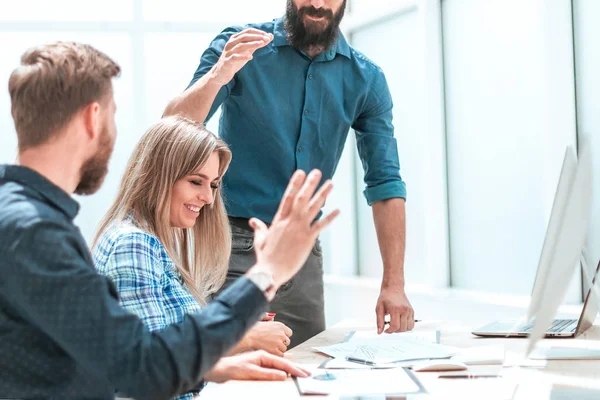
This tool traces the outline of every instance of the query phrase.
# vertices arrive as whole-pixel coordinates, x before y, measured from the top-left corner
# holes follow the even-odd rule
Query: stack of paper
[[[313,348],[315,349],[336,358],[345,359],[348,357],[373,363],[379,364],[394,363],[402,361],[428,359],[448,358],[457,353],[457,349],[453,347],[432,343],[426,341],[408,337],[389,335],[383,335],[373,338],[354,338],[347,342],[326,346]]]

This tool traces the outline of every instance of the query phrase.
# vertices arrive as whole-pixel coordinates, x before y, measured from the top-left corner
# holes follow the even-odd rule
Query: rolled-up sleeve
[[[371,84],[371,89],[365,103],[364,110],[356,120],[352,126],[356,134],[357,146],[364,173],[364,180],[366,187],[363,193],[369,205],[375,202],[391,198],[406,198],[406,186],[400,175],[400,169],[397,142],[394,136],[394,128],[392,122],[392,116],[393,103],[385,77],[379,68]]]
[[[242,27],[236,26],[225,28],[216,38],[215,38],[201,56],[199,65],[196,70],[192,79],[186,89],[188,89],[207,73],[209,72],[219,59],[225,47],[231,36],[241,31]],[[205,122],[210,120],[221,104],[228,98],[236,83],[236,78],[234,77],[230,82],[222,87],[218,93],[212,105]]]

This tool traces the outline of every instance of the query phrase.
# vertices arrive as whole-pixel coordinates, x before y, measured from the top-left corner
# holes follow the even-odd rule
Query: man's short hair
[[[21,57],[21,65],[12,72],[9,81],[9,91],[11,99],[11,111],[18,137],[18,145],[20,151],[45,143],[70,121],[74,114],[90,103],[104,100],[104,97],[112,93],[112,79],[120,74],[120,67],[105,54],[86,44],[71,42],[58,42],[28,49]]]

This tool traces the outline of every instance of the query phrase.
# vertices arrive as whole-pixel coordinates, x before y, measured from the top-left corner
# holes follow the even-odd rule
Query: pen
[[[363,359],[353,357],[349,356],[347,356],[345,357],[346,361],[357,363],[370,366],[375,366],[376,364],[375,362]]]
[[[414,321],[415,323],[422,322],[422,320],[415,319]],[[389,325],[390,323],[390,321],[384,321],[384,325]]]
[[[487,378],[499,378],[502,376],[498,375],[495,375],[491,374],[487,375],[483,374],[475,375],[469,374],[466,374],[462,375],[442,375],[438,376],[438,378],[449,379],[466,379]]]

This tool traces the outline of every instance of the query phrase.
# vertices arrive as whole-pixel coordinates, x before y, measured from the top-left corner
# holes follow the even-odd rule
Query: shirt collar
[[[78,213],[79,209],[79,204],[67,193],[37,172],[29,168],[16,165],[0,165],[0,179],[8,180],[18,182],[30,188],[38,193],[68,216],[70,219],[74,219]]]
[[[350,47],[341,31],[338,30],[338,37],[335,43],[331,47],[323,53],[328,61],[333,59],[336,53],[344,56],[350,59],[351,57]],[[274,29],[273,33],[274,37],[273,42],[273,46],[277,47],[286,46],[290,46],[284,26],[284,16],[274,20]]]

